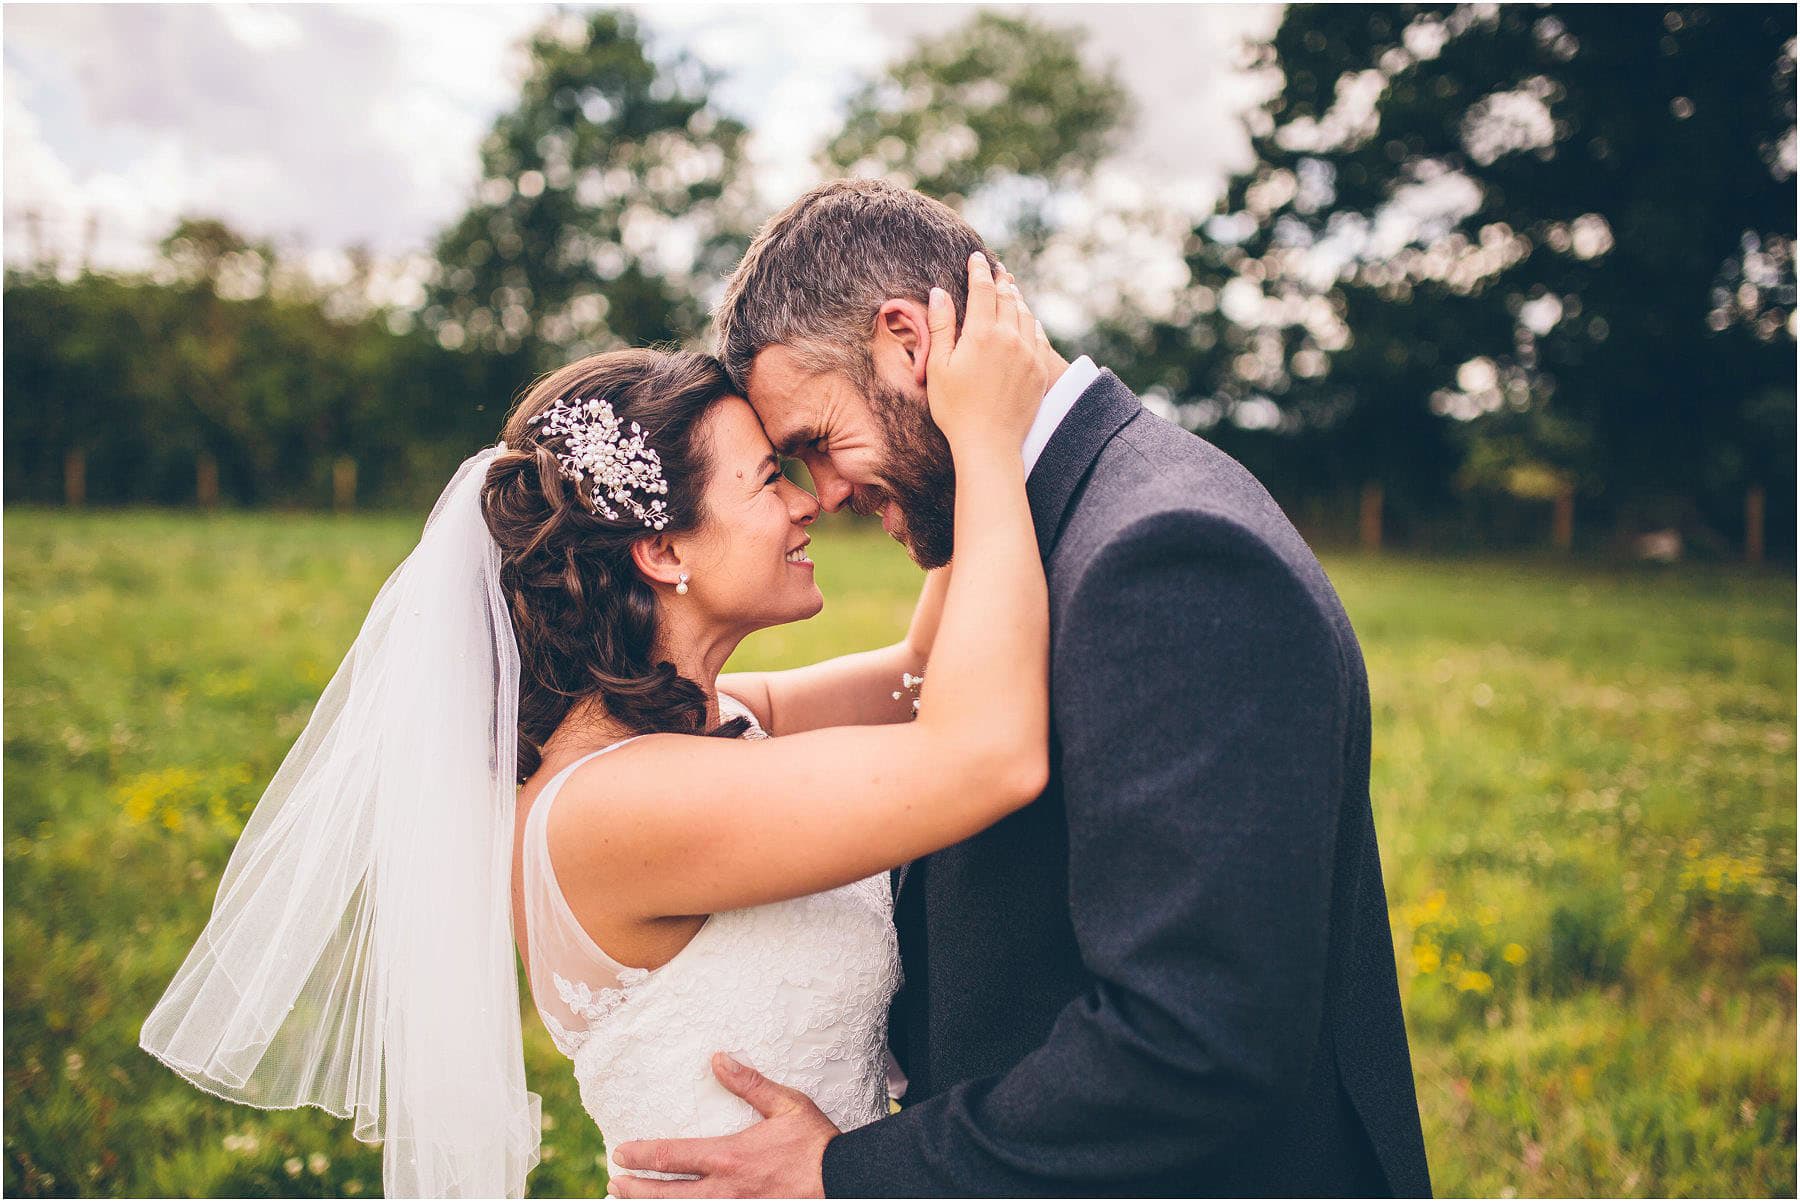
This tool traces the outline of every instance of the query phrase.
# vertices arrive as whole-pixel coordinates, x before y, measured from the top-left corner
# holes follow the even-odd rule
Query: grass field
[[[1375,704],[1374,798],[1430,1160],[1439,1193],[1489,1195],[1788,1195],[1795,1192],[1795,591],[1791,576],[1716,570],[1605,570],[1532,562],[1327,558],[1367,654]],[[349,643],[377,587],[417,537],[416,519],[11,511],[5,517],[5,1193],[10,1194],[378,1195],[379,1156],[322,1113],[261,1113],[204,1096],[136,1049],[138,1028],[202,925],[234,837]],[[890,640],[905,624],[917,576],[877,531],[825,526],[813,548],[828,609],[812,623],[760,635],[741,650],[735,666],[776,667]],[[537,1196],[603,1193],[600,1139],[580,1108],[568,1068],[532,1017],[527,1032],[528,1077],[544,1098],[544,1162],[530,1180]]]

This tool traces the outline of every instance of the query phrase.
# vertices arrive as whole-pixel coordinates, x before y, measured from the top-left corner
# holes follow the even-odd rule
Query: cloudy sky
[[[553,11],[550,5],[13,5],[4,13],[5,117],[4,167],[5,253],[11,262],[30,256],[35,242],[69,250],[94,231],[93,258],[103,266],[133,267],[180,213],[216,213],[248,232],[325,253],[360,244],[394,259],[420,251],[467,203],[475,179],[477,144],[496,114],[512,104],[522,70],[519,38]],[[951,28],[974,10],[963,5],[799,5],[661,4],[636,9],[657,55],[683,49],[724,74],[716,100],[750,124],[759,192],[772,209],[817,178],[810,158],[836,126],[848,93],[922,36]],[[1198,213],[1209,207],[1226,172],[1248,160],[1240,116],[1266,85],[1234,67],[1241,40],[1273,33],[1279,5],[1072,5],[1026,5],[1037,18],[1077,29],[1093,64],[1111,66],[1135,95],[1138,115],[1127,144],[1096,186],[1108,204],[1156,203]]]

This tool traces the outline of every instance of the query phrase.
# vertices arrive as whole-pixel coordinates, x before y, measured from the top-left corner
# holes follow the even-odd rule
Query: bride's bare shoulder
[[[625,738],[583,761],[579,755],[565,758],[564,769],[571,763],[577,764],[561,786],[553,823],[578,822],[605,814],[616,820],[640,812],[646,817],[663,815],[672,802],[693,800],[720,776],[721,756],[728,756],[747,741],[674,733],[655,733]]]

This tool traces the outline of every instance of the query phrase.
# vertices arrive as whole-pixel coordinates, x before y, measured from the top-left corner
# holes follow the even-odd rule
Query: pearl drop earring
[[[688,583],[689,577],[689,573],[681,572],[675,592],[680,595],[686,595],[689,591]]]

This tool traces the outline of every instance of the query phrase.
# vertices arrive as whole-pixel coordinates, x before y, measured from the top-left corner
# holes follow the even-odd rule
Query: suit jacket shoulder
[[[1047,566],[1053,578],[1081,577],[1099,556],[1120,540],[1168,521],[1205,535],[1207,541],[1274,557],[1334,623],[1341,619],[1341,607],[1319,563],[1274,499],[1247,469],[1210,442],[1145,410],[1123,424],[1096,456],[1091,469],[1071,498],[1062,530]]]

